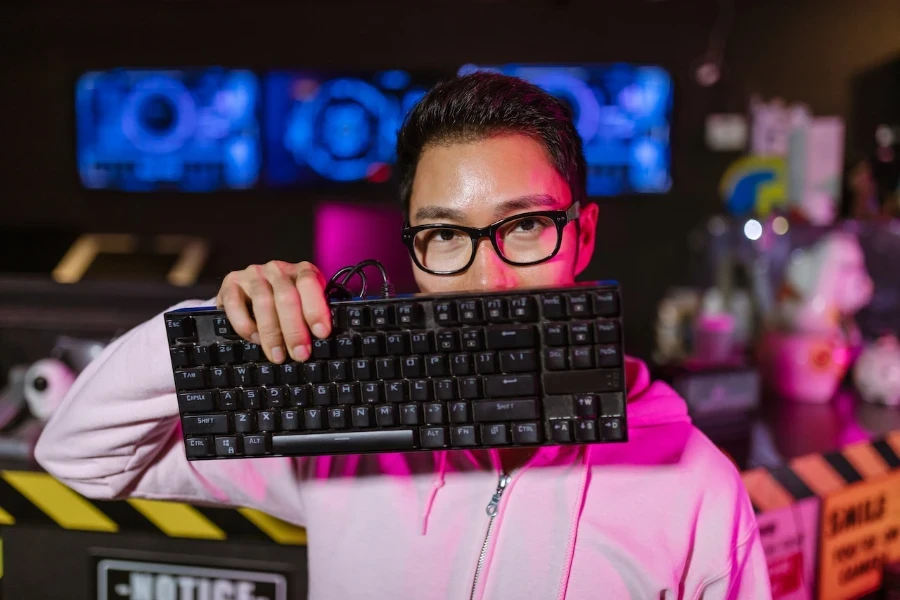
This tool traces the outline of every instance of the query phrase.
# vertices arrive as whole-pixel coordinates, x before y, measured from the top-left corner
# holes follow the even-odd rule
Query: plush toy
[[[837,232],[827,235],[809,249],[796,250],[789,261],[777,303],[760,341],[759,361],[764,380],[780,396],[790,400],[804,402],[827,402],[832,398],[862,344],[860,333],[852,317],[870,301],[873,293],[873,283],[866,270],[862,250],[857,239],[853,235]]]
[[[892,406],[900,406],[900,343],[894,335],[887,335],[880,338],[873,344],[864,350],[854,366],[853,374],[854,382],[862,398],[867,401]]]

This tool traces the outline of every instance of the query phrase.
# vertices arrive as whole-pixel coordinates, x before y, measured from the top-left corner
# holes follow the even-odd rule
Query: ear
[[[599,213],[599,206],[593,202],[588,202],[580,209],[577,245],[578,243],[577,263],[575,266],[575,276],[580,275],[588,266],[592,258],[595,246],[597,225]]]

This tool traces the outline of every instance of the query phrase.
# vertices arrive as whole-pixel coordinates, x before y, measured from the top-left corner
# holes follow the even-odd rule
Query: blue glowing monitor
[[[672,186],[671,165],[670,128],[673,100],[673,85],[669,74],[661,67],[620,64],[598,65],[510,65],[482,67],[467,64],[458,71],[463,74],[478,70],[489,70],[519,77],[540,87],[557,97],[571,109],[577,129],[582,138],[587,165],[587,191],[589,196],[609,196],[629,194],[658,194],[667,192]]]
[[[318,71],[281,71],[268,74],[265,81],[265,119],[267,163],[264,176],[266,183],[274,187],[328,188],[353,183],[382,184],[391,180],[397,134],[407,112],[439,78],[435,75],[394,70],[360,73],[329,73]]]
[[[88,189],[140,192],[158,191],[199,192],[250,188],[256,183],[261,167],[259,120],[259,85],[255,74],[245,70],[231,70],[217,67],[187,70],[120,69],[88,72],[79,77],[76,88],[77,162],[81,182]]]

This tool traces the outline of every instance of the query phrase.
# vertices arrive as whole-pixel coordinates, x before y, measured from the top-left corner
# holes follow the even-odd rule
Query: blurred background
[[[0,140],[0,384],[0,457],[15,468],[30,468],[31,443],[77,373],[111,338],[183,299],[213,297],[227,272],[270,260],[313,261],[327,274],[370,257],[384,262],[399,291],[413,290],[409,259],[399,241],[400,216],[392,168],[396,130],[410,106],[439,80],[475,69],[496,69],[534,81],[569,104],[585,144],[591,197],[601,206],[597,251],[584,279],[616,279],[623,285],[626,349],[684,394],[695,420],[741,469],[776,468],[801,455],[833,451],[900,432],[900,156],[900,0],[459,0],[452,2],[332,2],[152,1],[112,3],[81,1],[20,3],[0,9]],[[801,568],[812,579],[817,563],[809,555]]]

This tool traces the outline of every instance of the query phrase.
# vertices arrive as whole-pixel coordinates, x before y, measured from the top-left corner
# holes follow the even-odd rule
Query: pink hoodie
[[[684,402],[665,384],[651,383],[644,363],[627,359],[629,443],[545,448],[510,476],[492,518],[486,512],[501,479],[498,457],[492,450],[307,458],[273,458],[190,462],[186,461],[165,331],[160,314],[114,341],[79,377],[67,398],[47,426],[37,446],[37,460],[50,473],[87,497],[102,499],[136,497],[252,507],[307,528],[311,599],[496,599],[537,600],[594,598],[654,600],[691,599],[765,599],[771,597],[766,563],[752,509],[736,469],[689,421]],[[209,305],[203,301],[190,301],[177,307]]]

